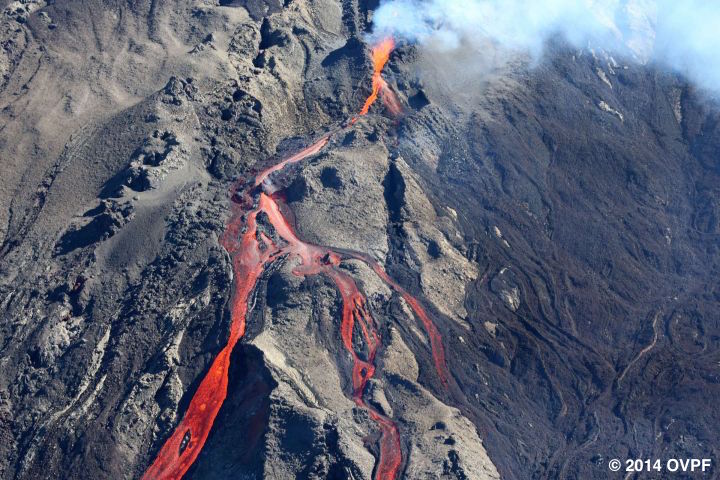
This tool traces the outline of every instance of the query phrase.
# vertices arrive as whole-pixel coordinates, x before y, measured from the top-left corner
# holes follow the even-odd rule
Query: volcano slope
[[[382,431],[371,412],[382,413],[399,431],[398,478],[606,478],[609,458],[718,458],[717,410],[719,349],[718,242],[720,231],[717,107],[679,78],[593,51],[576,51],[555,40],[541,63],[530,70],[519,60],[497,72],[460,70],[451,59],[403,45],[393,52],[383,75],[405,109],[396,119],[378,102],[356,124],[339,131],[369,95],[373,68],[364,38],[375,2],[343,1],[99,2],[3,1],[0,109],[0,274],[0,478],[140,478],[181,422],[211,364],[228,341],[236,276],[223,236],[232,217],[234,186],[335,131],[321,151],[269,177],[298,240],[343,254],[336,270],[354,281],[364,296],[379,338],[373,373],[356,398],[353,357],[342,341],[342,295],[329,275],[296,275],[297,257],[283,255],[263,270],[249,299],[245,334],[229,355],[227,394],[206,441],[184,478],[388,478],[381,470]],[[441,334],[448,380],[439,373],[428,333],[406,299],[372,269],[376,264],[419,302]],[[265,238],[280,240],[279,223],[260,218]],[[351,348],[368,353],[361,331],[354,333]]]

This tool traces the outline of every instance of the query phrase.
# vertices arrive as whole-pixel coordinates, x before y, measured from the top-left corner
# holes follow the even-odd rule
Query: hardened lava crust
[[[719,458],[720,336],[720,121],[716,104],[677,76],[591,48],[577,49],[554,37],[538,63],[521,58],[492,66],[492,45],[478,60],[369,36],[375,0],[82,1],[0,0],[0,478],[15,479],[261,479],[605,479],[612,458]]]

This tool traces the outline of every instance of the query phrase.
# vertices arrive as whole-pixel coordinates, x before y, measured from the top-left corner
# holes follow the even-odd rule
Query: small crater
[[[302,177],[298,177],[289,185],[286,191],[286,195],[287,201],[291,203],[296,202],[301,200],[308,194],[309,190],[307,183]]]
[[[331,188],[336,190],[340,190],[343,186],[343,182],[341,178],[337,169],[333,167],[325,167],[322,171],[320,177],[321,182],[324,188]]]
[[[420,110],[430,104],[430,102],[424,92],[421,90],[416,93],[408,98],[408,103],[410,107],[416,110]]]
[[[428,243],[427,249],[427,253],[434,259],[436,259],[440,257],[442,252],[440,246],[436,241],[432,240]]]
[[[353,130],[352,130],[346,134],[342,141],[342,145],[345,146],[351,145],[357,138],[357,133]]]
[[[263,21],[260,31],[261,35],[261,40],[259,46],[259,50],[265,50],[274,46],[285,46],[289,43],[290,39],[287,33],[279,29],[272,29],[267,17]]]
[[[129,204],[120,204],[110,201],[104,201],[99,208],[96,215],[92,216],[92,220],[84,225],[76,225],[71,227],[64,233],[55,247],[55,255],[63,255],[80,248],[83,248],[107,239],[114,235],[120,228],[128,222],[133,211],[133,207]]]
[[[260,52],[252,61],[253,65],[257,68],[264,68],[266,64],[266,59],[265,52]]]
[[[230,108],[226,108],[221,111],[221,119],[224,121],[228,121],[233,117],[233,113],[231,109]]]

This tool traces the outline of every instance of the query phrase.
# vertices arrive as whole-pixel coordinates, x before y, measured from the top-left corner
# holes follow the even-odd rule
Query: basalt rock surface
[[[720,180],[718,111],[713,101],[680,78],[591,48],[577,51],[554,39],[541,63],[530,67],[521,57],[498,68],[452,66],[453,58],[400,44],[383,74],[404,107],[397,118],[378,104],[354,125],[332,136],[323,151],[270,177],[288,205],[287,217],[303,242],[366,255],[423,304],[442,336],[449,378],[447,384],[438,376],[428,335],[406,301],[361,260],[345,260],[339,267],[357,282],[377,323],[382,343],[363,399],[400,429],[402,459],[399,477],[414,479],[606,478],[610,458],[720,458],[716,399],[720,394]],[[38,1],[0,1],[0,478],[140,478],[181,419],[200,381],[227,340],[234,278],[231,258],[219,243],[230,214],[231,187],[346,124],[369,93],[372,70],[366,36],[376,1]],[[352,397],[352,361],[340,338],[341,297],[330,278],[293,274],[297,260],[282,257],[264,271],[251,297],[246,333],[231,355],[228,393],[208,439],[186,478],[373,478],[379,455],[379,428]]]

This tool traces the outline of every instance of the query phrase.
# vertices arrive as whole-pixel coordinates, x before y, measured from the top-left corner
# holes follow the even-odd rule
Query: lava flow
[[[330,140],[331,132],[298,153],[261,172],[244,191],[240,185],[233,190],[232,215],[220,242],[232,258],[234,277],[234,290],[231,302],[231,326],[227,343],[217,356],[197,389],[182,420],[165,443],[152,464],[144,474],[143,480],[180,479],[194,462],[205,444],[216,417],[226,397],[231,352],[245,332],[248,302],[259,278],[268,265],[281,258],[298,262],[292,273],[301,276],[322,274],[333,280],[341,296],[343,304],[340,332],[344,346],[353,359],[352,382],[352,400],[365,410],[380,429],[380,450],[375,476],[376,480],[395,480],[402,463],[399,429],[390,419],[373,408],[363,398],[366,385],[375,372],[374,360],[381,344],[376,322],[368,310],[366,299],[350,276],[339,267],[343,259],[357,259],[364,262],[408,303],[425,327],[429,337],[437,371],[443,384],[447,385],[445,361],[441,337],[419,302],[389,277],[378,263],[364,254],[338,251],[302,242],[282,214],[281,197],[275,194],[267,180],[272,173],[321,151]],[[388,90],[386,105],[392,112],[399,104],[380,75],[394,45],[392,39],[385,39],[373,49],[373,89],[359,114],[350,121],[349,125],[354,124],[358,117],[366,114],[382,89]],[[354,349],[357,344],[365,345],[362,355]],[[362,335],[361,342],[352,342],[355,334]]]
[[[395,43],[393,37],[387,37],[375,45],[372,51],[372,59],[374,69],[372,79],[372,89],[363,106],[358,115],[351,120],[351,124],[355,123],[359,117],[367,114],[381,92],[384,94],[384,102],[393,115],[398,115],[401,110],[400,104],[395,96],[388,87],[386,82],[382,77],[382,72],[386,63],[388,62],[390,54],[395,47]]]

